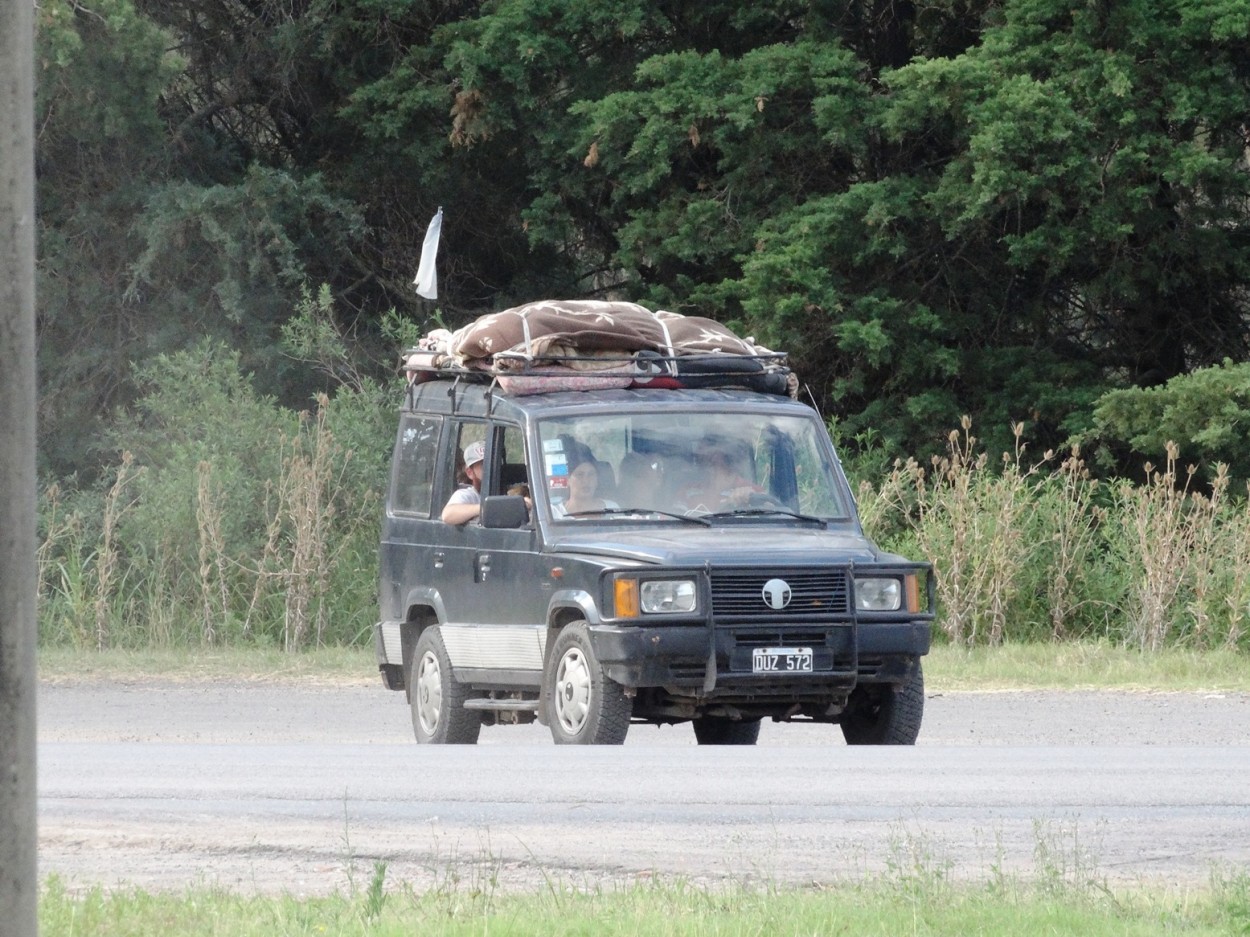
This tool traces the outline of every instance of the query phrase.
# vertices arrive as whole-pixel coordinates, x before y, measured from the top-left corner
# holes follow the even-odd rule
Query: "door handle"
[[[433,551],[433,565],[435,569],[440,569],[444,568],[445,562],[445,551]]]
[[[489,553],[478,554],[477,561],[477,582],[485,582],[491,570],[491,557]]]

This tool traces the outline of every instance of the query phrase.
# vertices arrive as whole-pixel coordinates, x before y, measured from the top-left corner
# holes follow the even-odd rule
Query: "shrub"
[[[1176,449],[1175,457],[1197,463],[1203,481],[1213,481],[1218,463],[1223,463],[1232,477],[1239,480],[1250,479],[1250,363],[1235,364],[1226,359],[1222,365],[1200,369],[1173,378],[1162,386],[1114,390],[1103,395],[1093,408],[1094,428],[1084,435],[1086,445],[1098,444],[1101,465],[1126,471],[1129,464],[1158,459],[1172,444]]]
[[[316,398],[314,410],[296,414],[255,393],[239,369],[237,355],[220,346],[209,344],[159,360],[143,371],[145,392],[135,412],[119,419],[111,439],[122,452],[114,482],[99,491],[74,494],[68,514],[62,491],[51,488],[43,501],[44,539],[39,553],[45,641],[97,646],[248,641],[278,643],[293,651],[309,645],[357,640],[372,617],[376,579],[375,569],[377,488],[384,481],[388,434],[374,438],[384,421],[377,408],[381,393],[344,392],[341,405],[325,395]],[[343,445],[330,427],[338,425],[366,455],[357,470],[356,450]]]
[[[861,516],[867,529],[888,549],[921,554],[933,563],[937,574],[940,630],[950,641],[969,645],[1096,636],[1151,651],[1170,645],[1245,647],[1250,597],[1250,499],[1231,497],[1228,468],[1217,465],[1205,492],[1189,490],[1196,468],[1178,469],[1176,445],[1168,443],[1163,470],[1147,464],[1144,484],[1122,478],[1106,484],[1091,476],[1077,448],[1057,464],[1053,453],[1026,465],[1021,427],[1016,427],[1016,446],[995,469],[964,420],[962,430],[951,433],[949,453],[925,469],[913,461],[898,464],[878,483],[860,483]]]

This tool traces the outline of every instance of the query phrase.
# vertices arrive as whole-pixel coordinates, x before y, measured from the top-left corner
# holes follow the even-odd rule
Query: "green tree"
[[[1184,2],[1065,5],[1048,0],[1021,0],[1005,5],[1002,24],[986,30],[979,44],[957,59],[915,62],[889,80],[897,102],[885,126],[900,141],[932,128],[956,128],[954,152],[923,195],[947,241],[957,245],[965,263],[1000,281],[998,311],[980,327],[991,348],[1014,343],[1034,353],[1020,362],[1037,371],[1032,382],[1041,393],[1048,382],[1086,387],[1049,413],[1076,429],[1087,415],[1091,392],[1110,383],[1151,385],[1232,355],[1247,356],[1243,282],[1248,272],[1244,120],[1250,80],[1250,53],[1243,40],[1250,27],[1250,5],[1240,1],[1197,5]],[[1025,396],[1018,414],[1027,417],[1031,401]]]
[[[128,363],[187,346],[205,333],[225,340],[281,403],[299,405],[313,388],[313,376],[276,355],[278,334],[312,284],[327,284],[337,327],[379,345],[388,309],[422,324],[436,312],[409,289],[426,222],[445,206],[440,321],[454,326],[487,309],[548,295],[615,295],[724,320],[792,354],[800,373],[853,439],[868,429],[892,451],[936,449],[963,412],[974,415],[990,449],[1009,444],[1009,424],[1023,419],[1042,448],[1088,426],[1093,403],[1109,387],[1156,384],[1227,357],[1245,361],[1246,189],[1244,114],[1250,109],[1247,0],[1061,3],[1056,0],[705,3],[685,6],[633,0],[607,7],[575,0],[256,2],[109,0],[89,10],[57,0],[41,6],[42,371],[50,380],[43,413],[48,458],[62,471],[82,466],[82,439],[111,408],[134,397]]]
[[[213,8],[110,0],[88,7],[54,0],[40,9],[38,41],[41,65],[38,159],[40,178],[40,286],[41,454],[45,469],[57,474],[97,471],[96,440],[112,412],[135,399],[133,366],[215,336],[239,351],[265,391],[290,406],[305,402],[314,385],[309,374],[279,353],[278,333],[308,282],[330,282],[348,295],[369,265],[358,257],[366,226],[355,204],[316,170],[326,152],[302,142],[281,115],[269,121],[250,94],[254,74],[222,65],[239,51],[206,34]],[[284,27],[258,9],[250,22],[234,21],[237,43],[267,41],[249,49],[256,69],[278,62]],[[274,107],[293,96],[289,84],[273,91],[265,101]],[[200,95],[207,86],[220,92],[216,99]]]
[[[1029,419],[1042,445],[1056,444],[1086,421],[1092,401],[1110,384],[1157,382],[1228,353],[1244,357],[1245,196],[1243,113],[1247,104],[1246,4],[1143,3],[1071,5],[1045,0],[1022,0],[983,8],[977,30],[949,4],[882,9],[872,19],[803,20],[801,36],[731,58],[720,53],[660,55],[640,65],[634,87],[584,106],[583,151],[591,149],[610,195],[604,203],[619,239],[608,264],[639,295],[737,320],[794,353],[803,373],[838,410],[850,432],[872,428],[897,447],[924,448],[969,411],[1000,445],[1012,420]]]
[[[1165,384],[1146,388],[1127,388],[1110,391],[1098,400],[1093,410],[1093,426],[1083,437],[1083,442],[1097,448],[1100,460],[1108,467],[1127,475],[1139,475],[1144,462],[1159,464],[1170,444],[1175,444],[1180,461],[1197,464],[1208,481],[1215,477],[1217,462],[1226,465],[1234,479],[1250,480],[1250,363],[1226,361],[1218,366],[1199,369],[1173,378]]]
[[[123,300],[129,266],[141,248],[131,226],[150,190],[150,180],[163,174],[164,140],[156,105],[162,90],[182,66],[170,52],[171,38],[136,11],[129,0],[103,0],[88,13],[77,4],[54,0],[38,5],[37,161],[39,220],[38,312],[40,456],[45,466],[62,473],[85,467],[85,447],[98,432],[98,416],[126,399],[130,351],[143,343],[148,329],[134,307]]]

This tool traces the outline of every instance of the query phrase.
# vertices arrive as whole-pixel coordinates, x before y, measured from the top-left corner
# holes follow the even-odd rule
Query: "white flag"
[[[440,239],[443,212],[441,206],[430,223],[424,240],[420,262],[414,285],[418,294],[427,299],[436,299],[438,291],[436,265],[435,261]]]

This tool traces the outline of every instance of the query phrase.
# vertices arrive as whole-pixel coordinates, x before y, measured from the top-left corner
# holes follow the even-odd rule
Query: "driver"
[[[702,439],[695,450],[695,463],[702,472],[702,476],[678,492],[678,497],[688,510],[712,513],[746,507],[752,495],[762,492],[761,488],[742,476],[735,470],[729,442],[718,437]]]

